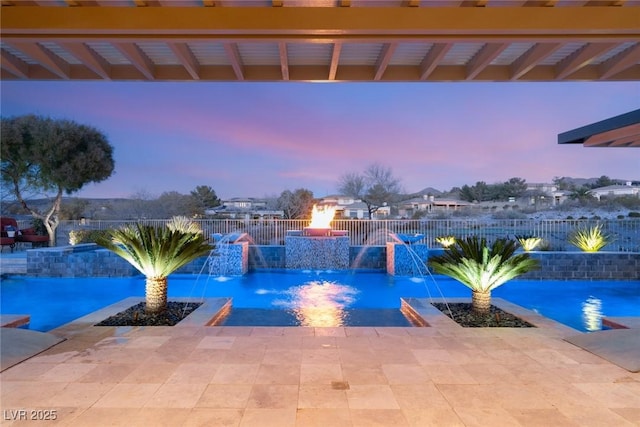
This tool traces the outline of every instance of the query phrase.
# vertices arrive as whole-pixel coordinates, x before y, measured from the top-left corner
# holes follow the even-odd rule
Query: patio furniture
[[[15,246],[15,238],[6,236],[6,232],[2,231],[1,233],[0,240],[0,251],[5,246],[9,246],[12,253]]]
[[[2,234],[2,245],[11,245],[12,251],[15,246],[15,243],[31,243],[32,248],[40,246],[47,246],[49,242],[49,236],[37,234],[36,229],[32,227],[23,229],[19,229],[17,222],[14,218],[8,217],[0,217],[0,227]],[[16,233],[13,238],[9,237],[8,233],[12,231]],[[13,244],[8,241],[5,244],[5,235],[7,239],[13,239]]]

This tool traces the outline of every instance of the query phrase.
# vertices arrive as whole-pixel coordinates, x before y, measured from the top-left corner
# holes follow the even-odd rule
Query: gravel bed
[[[448,305],[444,303],[433,303],[431,304],[462,326],[465,327],[502,327],[523,328],[534,327],[536,326],[520,318],[497,307],[492,305],[489,314],[485,315],[478,314],[473,311],[471,303],[449,303]]]
[[[166,311],[153,315],[145,313],[145,309],[146,303],[141,302],[98,323],[94,326],[173,326],[178,323],[199,307],[203,303],[168,302]]]

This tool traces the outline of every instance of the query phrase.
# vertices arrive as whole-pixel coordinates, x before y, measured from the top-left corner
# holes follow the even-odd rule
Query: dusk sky
[[[518,176],[530,182],[551,182],[555,176],[594,177],[605,175],[615,179],[640,180],[640,148],[585,148],[580,145],[557,145],[557,134],[640,108],[640,82],[530,83],[259,83],[160,83],[3,81],[0,85],[2,117],[31,114],[69,119],[99,128],[114,147],[115,172],[106,182],[88,185],[74,196],[103,198],[128,197],[143,192],[155,197],[168,190],[187,194],[201,184],[212,187],[220,198],[277,196],[285,189],[309,188],[317,198],[337,192],[338,177],[348,172],[360,172],[374,162],[391,168],[407,193],[430,187],[442,190],[482,181],[492,184]]]

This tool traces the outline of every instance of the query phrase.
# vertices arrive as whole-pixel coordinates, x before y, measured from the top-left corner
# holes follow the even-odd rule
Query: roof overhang
[[[1,80],[243,81],[640,81],[640,0],[234,0],[1,0]]]
[[[582,144],[586,147],[640,147],[640,109],[639,109],[569,131],[559,134],[558,139],[558,144]]]

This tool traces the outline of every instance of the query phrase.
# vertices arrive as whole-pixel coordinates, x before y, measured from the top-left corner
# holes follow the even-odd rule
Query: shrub
[[[445,248],[449,248],[451,246],[455,244],[456,240],[454,236],[439,236],[441,237],[436,237],[436,242],[437,242]]]
[[[522,247],[524,251],[528,252],[531,251],[535,250],[536,247],[539,246],[542,241],[542,238],[533,236],[516,236],[516,238]]]
[[[612,241],[611,236],[602,232],[602,226],[599,224],[592,227],[586,228],[579,228],[572,233],[569,238],[569,242],[583,251],[588,252],[597,252]]]
[[[69,244],[73,245],[85,243],[96,243],[98,239],[108,234],[108,230],[73,230],[69,232]]]
[[[638,212],[632,211],[628,213],[628,217],[631,218],[640,218],[640,212]]]

